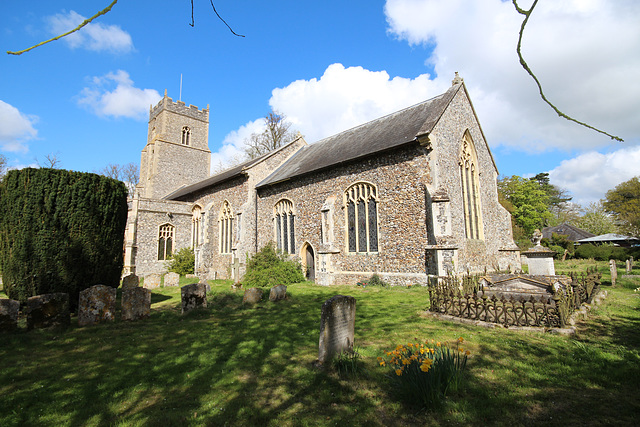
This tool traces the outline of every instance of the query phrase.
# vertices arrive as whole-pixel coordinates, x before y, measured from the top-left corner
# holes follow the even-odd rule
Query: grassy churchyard
[[[50,425],[271,425],[275,426],[322,425],[530,425],[636,425],[640,417],[640,294],[640,279],[619,277],[617,287],[611,288],[607,264],[601,261],[597,266],[604,274],[602,288],[610,293],[603,305],[595,309],[588,320],[579,323],[576,337],[497,329],[488,329],[436,320],[424,314],[429,302],[426,288],[362,288],[354,286],[322,287],[304,283],[288,287],[288,299],[275,303],[264,301],[253,307],[243,307],[241,292],[233,293],[229,282],[213,281],[207,309],[180,315],[180,288],[161,288],[153,291],[150,319],[79,328],[75,318],[67,331],[39,330],[0,335],[0,426]],[[465,349],[470,351],[463,388],[448,397],[438,410],[428,411],[405,404],[389,381],[390,367],[380,367],[377,357],[403,343],[435,339],[451,343],[463,336]],[[334,370],[320,371],[312,365],[318,354],[320,307],[325,300],[339,293],[357,298],[355,341],[361,360],[355,373],[341,376]],[[557,263],[558,272],[586,270],[586,262]]]

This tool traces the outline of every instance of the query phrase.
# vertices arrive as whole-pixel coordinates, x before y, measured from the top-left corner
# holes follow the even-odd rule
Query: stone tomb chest
[[[542,276],[511,274],[505,274],[501,275],[487,275],[479,279],[479,284],[484,292],[484,296],[488,297],[492,296],[518,299],[522,297],[528,299],[532,296],[537,298],[540,297],[552,297],[555,291],[566,288],[571,282],[571,278],[564,276]]]

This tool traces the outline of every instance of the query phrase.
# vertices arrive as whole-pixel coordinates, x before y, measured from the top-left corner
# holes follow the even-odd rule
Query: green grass
[[[632,291],[640,285],[635,279],[619,279],[616,288],[609,287],[606,263],[598,263],[609,296],[602,307],[595,309],[590,319],[578,324],[578,335],[574,338],[538,333],[482,328],[436,320],[425,315],[429,295],[424,287],[400,288],[319,287],[308,283],[288,286],[289,299],[274,304],[266,300],[254,307],[241,306],[242,293],[230,291],[230,282],[213,282],[208,308],[180,316],[180,288],[160,288],[153,291],[151,318],[137,322],[120,322],[79,329],[75,318],[70,329],[62,332],[39,330],[0,335],[0,425],[271,425],[275,426],[322,425],[512,425],[549,424],[554,425],[635,424],[640,416],[638,381],[640,377],[640,293]],[[453,341],[462,335],[466,347],[471,353],[462,390],[448,398],[438,411],[427,412],[399,401],[388,379],[389,370],[378,367],[376,358],[400,343],[422,339]],[[317,357],[320,307],[325,300],[337,294],[353,295],[357,299],[355,344],[361,357],[357,375],[339,375],[334,370],[320,371],[312,365]],[[561,271],[581,267],[567,264],[556,268]]]

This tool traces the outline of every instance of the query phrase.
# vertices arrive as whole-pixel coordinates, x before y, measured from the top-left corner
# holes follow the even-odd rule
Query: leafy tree
[[[110,163],[100,170],[93,172],[121,181],[127,186],[129,197],[133,197],[137,185],[139,180],[139,166],[135,163],[131,162],[123,165]]]
[[[292,124],[286,120],[286,116],[276,111],[271,110],[264,118],[264,130],[259,133],[253,133],[245,142],[245,153],[248,159],[253,159],[272,151],[287,144],[295,139],[297,133],[291,129]]]
[[[602,202],[604,209],[609,213],[613,215],[622,233],[634,236],[640,236],[640,177],[635,177],[620,184],[606,193],[605,198]]]
[[[606,211],[601,202],[600,201],[596,203],[590,203],[588,207],[584,209],[584,215],[569,223],[579,228],[594,234],[599,235],[618,232],[618,227],[616,226],[614,218],[608,213]]]
[[[515,225],[521,228],[526,236],[530,236],[536,228],[543,228],[552,215],[549,209],[549,196],[539,184],[537,181],[515,175],[510,177],[501,177],[498,182],[499,200],[503,201],[503,206],[510,212]],[[514,228],[514,236],[518,234]]]
[[[570,220],[578,217],[578,211],[577,206],[570,203],[572,198],[567,191],[549,183],[549,173],[540,173],[529,180],[537,182],[540,187],[548,196],[548,209],[552,216],[544,225],[557,225],[568,222]]]
[[[246,287],[270,287],[281,284],[288,285],[305,281],[300,263],[294,260],[290,259],[289,255],[281,251],[275,249],[274,243],[270,242],[248,260],[247,265],[247,270],[243,278],[243,281]]]
[[[195,255],[193,249],[189,248],[183,248],[173,254],[169,261],[169,266],[168,270],[179,274],[182,276],[194,273],[195,259]]]

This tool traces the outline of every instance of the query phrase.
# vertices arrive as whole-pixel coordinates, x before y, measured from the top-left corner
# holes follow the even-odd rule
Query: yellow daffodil
[[[464,341],[463,337],[459,337],[458,340],[459,343],[462,343]]]
[[[397,376],[401,376],[402,375],[402,371],[401,369],[397,369],[395,372]]]
[[[470,356],[470,351],[467,350],[465,354],[468,356],[469,354]]]

